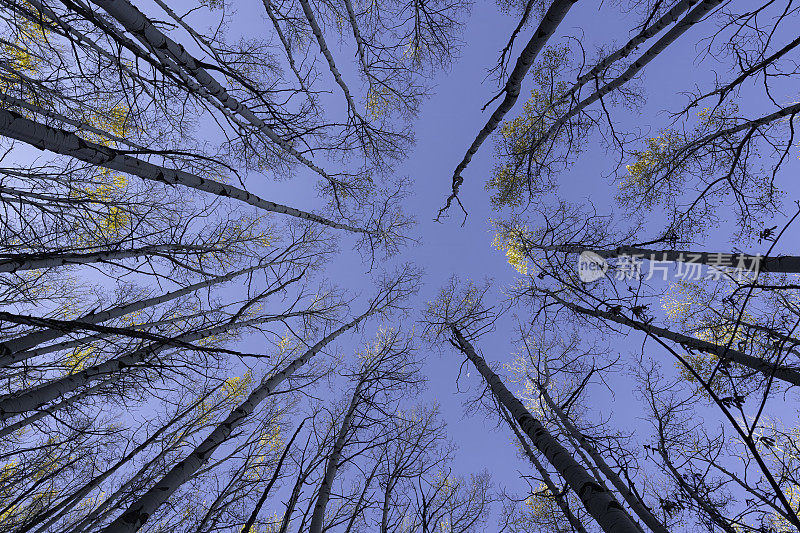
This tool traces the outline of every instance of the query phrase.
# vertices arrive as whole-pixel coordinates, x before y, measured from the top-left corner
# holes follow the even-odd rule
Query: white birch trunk
[[[309,529],[310,533],[322,533],[324,516],[338,467],[342,452],[347,441],[348,434],[356,413],[357,408],[361,400],[361,392],[365,383],[362,376],[356,387],[347,410],[343,418],[341,427],[337,433],[332,450],[327,459],[324,475],[319,488],[310,523]]]
[[[463,181],[461,174],[466,168],[482,144],[495,129],[514,105],[520,93],[522,81],[538,54],[563,20],[569,10],[577,0],[554,0],[538,27],[521,53],[511,73],[504,89],[505,96],[503,100],[493,113],[467,151],[464,157],[455,169],[452,180],[452,193],[448,198],[445,206],[440,211],[440,215],[449,208],[453,200],[457,197],[459,188]]]
[[[131,367],[137,366],[170,347],[184,343],[188,343],[237,328],[252,324],[285,319],[285,315],[274,317],[254,319],[238,323],[228,324],[196,332],[187,333],[171,339],[153,343],[145,347],[83,370],[24,391],[0,401],[0,421],[8,419],[12,417],[38,408],[57,398],[88,384]]]
[[[647,323],[637,321],[615,313],[585,308],[565,301],[552,294],[549,294],[566,307],[576,312],[618,323],[677,343],[688,349],[692,349],[716,355],[722,360],[728,360],[761,373],[769,377],[773,377],[795,385],[800,385],[800,370],[770,362],[734,349],[708,342]]]
[[[551,398],[543,386],[538,390],[548,406],[556,415],[561,422],[563,426],[589,455],[602,473],[611,483],[617,491],[625,500],[646,526],[655,533],[670,533],[667,529],[650,511],[611,468],[597,451],[577,429],[562,410]]]
[[[14,272],[74,265],[97,263],[147,256],[180,253],[205,250],[203,248],[178,245],[167,244],[165,245],[153,245],[130,249],[84,253],[47,253],[17,254],[12,258],[0,259],[0,272]]]

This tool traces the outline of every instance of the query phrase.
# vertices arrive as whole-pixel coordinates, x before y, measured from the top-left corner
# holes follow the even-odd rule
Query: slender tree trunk
[[[100,475],[95,477],[81,488],[65,499],[58,505],[51,507],[35,521],[24,526],[29,530],[56,513],[46,524],[38,529],[42,532],[49,531],[52,526],[66,513],[76,505],[88,494],[96,488],[100,487],[101,483],[107,479],[141,452],[152,444],[173,425],[179,421],[203,402],[209,395],[207,394],[177,415],[171,419],[169,423],[162,426],[149,437]]]
[[[620,504],[569,453],[505,386],[502,381],[489,367],[464,337],[454,323],[450,326],[456,346],[464,353],[483,377],[498,402],[506,408],[537,449],[543,454],[578,496],[589,513],[606,533],[639,533],[639,529],[629,518]]]
[[[100,312],[93,312],[76,319],[76,321],[91,324],[96,324],[117,318],[154,306],[159,305],[202,289],[228,281],[234,278],[264,268],[259,265],[190,285],[175,291],[169,292],[161,295],[122,305]],[[34,347],[42,343],[61,337],[66,332],[55,328],[50,328],[45,330],[32,333],[0,343],[0,353],[7,353],[12,354],[5,357],[0,357],[0,368],[20,361],[19,353]]]
[[[669,459],[666,451],[664,448],[663,434],[661,437],[661,443],[658,449],[659,454],[661,455],[665,465],[681,488],[695,501],[699,508],[706,512],[710,520],[727,533],[737,533],[737,529],[733,528],[729,521],[724,518],[717,510],[712,507],[684,480],[682,476]]]
[[[307,419],[304,419],[300,424],[287,444],[279,459],[274,471],[273,475],[264,489],[248,519],[242,528],[241,533],[250,533],[251,529],[255,522],[274,484],[277,480],[284,462],[293,443],[300,432]]]
[[[543,19],[517,60],[504,89],[505,97],[481,130],[454,171],[452,182],[452,191],[446,202],[445,206],[439,211],[439,217],[449,208],[453,200],[457,197],[460,186],[463,182],[462,174],[481,145],[497,127],[516,102],[520,93],[522,81],[538,54],[563,20],[570,9],[577,0],[554,0]]]
[[[116,381],[117,381],[118,375],[108,380],[103,381],[56,404],[49,406],[43,408],[34,414],[0,429],[0,440],[15,432],[43,418],[50,416],[63,409],[71,406],[75,403],[94,394],[97,391]]]
[[[574,304],[565,301],[551,293],[549,294],[566,307],[578,313],[603,319],[624,325],[677,343],[688,349],[692,349],[716,355],[722,360],[728,360],[761,373],[768,377],[771,376],[795,385],[800,385],[800,370],[770,362],[734,349],[708,342],[647,323],[631,319],[617,313],[590,309]]]
[[[60,342],[14,354],[14,361],[23,361],[35,357],[86,345],[88,343],[114,335],[121,335],[136,338],[148,338],[149,336],[142,331],[148,328],[175,323],[181,321],[185,321],[204,316],[204,313],[194,313],[176,318],[172,318],[137,324],[131,328],[117,328],[100,326],[90,329],[98,333],[66,341]],[[91,328],[79,322],[37,318],[26,315],[15,315],[8,313],[0,312],[0,320],[6,320],[21,324],[58,329],[67,333]]]
[[[584,99],[555,121],[546,132],[533,143],[529,150],[529,154],[534,154],[537,149],[556,134],[559,129],[570,119],[578,114],[584,109],[604,96],[619,88],[634,78],[643,68],[683,34],[696,24],[707,14],[723,2],[723,0],[704,0],[687,14],[626,70],[618,77],[605,85],[589,96]]]
[[[0,109],[0,134],[32,145],[40,149],[72,157],[95,165],[170,185],[180,185],[223,197],[229,197],[254,206],[262,210],[279,213],[311,221],[335,228],[361,233],[369,233],[369,231],[338,223],[317,215],[265,200],[242,189],[205,178],[181,170],[165,168],[125,154],[118,150],[87,141],[72,133],[32,121],[10,110]]]
[[[183,47],[165,35],[133,5],[126,0],[91,0],[119,22],[124,28],[138,39],[156,55],[166,54],[184,70],[190,74],[197,82],[226,108],[242,117],[293,157],[334,184],[335,182],[327,173],[297,151],[274,131],[248,107],[229,94]]]
[[[123,371],[127,368],[138,366],[167,348],[179,344],[187,343],[223,333],[232,329],[243,327],[247,325],[278,320],[283,320],[285,316],[254,319],[238,323],[228,324],[195,332],[186,333],[171,340],[153,343],[145,347],[83,370],[24,391],[16,395],[0,401],[0,421],[36,409],[57,398],[99,379]]]
[[[698,0],[680,0],[654,23],[643,30],[630,40],[622,47],[605,57],[586,73],[578,78],[572,86],[560,99],[560,101],[567,101],[576,93],[588,82],[597,77],[615,62],[628,56],[640,45],[658,33],[670,24],[676,22],[681,14],[698,2]]]
[[[755,272],[786,273],[800,273],[800,256],[779,256],[773,257],[767,256],[697,251],[673,250],[659,250],[643,248],[632,246],[622,246],[612,249],[600,249],[588,248],[576,245],[559,245],[545,246],[531,245],[531,248],[547,251],[555,251],[569,253],[580,253],[584,251],[590,251],[604,258],[612,258],[622,256],[634,256],[661,261],[689,263],[734,268],[742,268]]]
[[[561,492],[555,484],[547,471],[535,455],[528,443],[520,432],[516,424],[507,411],[502,405],[500,407],[503,417],[507,424],[514,433],[526,456],[530,461],[541,476],[544,483],[574,531],[578,533],[587,533],[585,527],[569,508],[565,498],[566,494]]]
[[[7,94],[0,93],[0,100],[9,105],[22,108],[39,115],[57,120],[63,123],[76,127],[78,131],[87,131],[94,134],[125,145],[136,150],[147,151],[146,147],[134,143],[127,139],[112,134],[95,127],[90,124],[69,118],[56,112],[30,103]]]
[[[548,406],[558,418],[564,427],[588,454],[602,473],[611,483],[647,527],[654,533],[670,533],[667,529],[650,511],[639,498],[635,496],[629,488],[611,468],[597,451],[573,424],[568,417],[552,399],[544,387],[539,387],[540,394]]]
[[[177,445],[182,440],[178,440],[174,445],[168,446],[149,461],[132,476],[112,494],[96,509],[91,512],[73,527],[70,529],[69,533],[83,533],[90,530],[97,524],[105,519],[109,514],[114,512],[115,508],[111,506],[121,497],[133,489],[134,485],[139,482],[150,467],[160,461],[171,452],[177,449]]]
[[[101,263],[137,257],[183,253],[194,253],[219,251],[213,248],[168,244],[162,245],[151,245],[138,248],[84,253],[51,253],[17,254],[0,260],[0,272],[13,272],[57,267],[69,265]]]
[[[250,394],[247,400],[238,407],[221,423],[184,459],[176,465],[147,492],[130,505],[126,511],[102,531],[106,533],[115,533],[132,532],[138,530],[168,498],[204,464],[208,461],[214,452],[230,435],[256,408],[278,386],[298,369],[304,365],[318,352],[342,333],[354,327],[371,313],[367,312],[351,322],[344,325],[324,338],[278,373],[266,380]]]
[[[364,487],[360,494],[359,499],[356,504],[352,515],[343,533],[349,533],[352,529],[357,519],[361,512],[361,508],[372,481],[380,465],[380,459],[375,464],[369,475],[365,480]]]
[[[331,452],[327,459],[324,475],[319,488],[311,519],[309,529],[310,533],[322,533],[324,516],[335,477],[337,473],[342,452],[347,441],[348,435],[358,406],[362,400],[361,393],[365,384],[364,376],[359,381],[352,396],[351,401],[345,414],[338,432]]]

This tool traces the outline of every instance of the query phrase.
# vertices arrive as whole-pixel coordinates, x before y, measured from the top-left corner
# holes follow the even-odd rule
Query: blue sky
[[[517,20],[501,14],[493,2],[474,3],[461,38],[464,44],[452,66],[434,77],[431,98],[424,102],[414,126],[416,144],[397,168],[397,174],[408,176],[413,184],[413,196],[408,199],[405,209],[419,220],[412,233],[420,242],[403,250],[383,267],[391,268],[409,260],[425,270],[424,284],[413,306],[420,311],[454,273],[464,280],[493,279],[490,297],[496,301],[503,297],[503,287],[513,282],[516,272],[509,266],[503,253],[491,247],[493,237],[490,220],[498,215],[492,211],[484,186],[494,164],[492,141],[486,141],[466,171],[460,197],[470,214],[462,227],[462,214],[454,207],[449,218],[437,223],[434,218],[450,190],[452,172],[490,113],[479,110],[499,89],[487,77]],[[430,383],[424,399],[438,401],[452,439],[459,447],[455,465],[460,474],[489,469],[496,484],[517,492],[527,486],[519,478],[519,472],[530,472],[529,466],[518,459],[506,428],[497,429],[497,419],[479,414],[464,415],[463,401],[472,399],[483,386],[477,374],[465,365],[457,390],[456,380],[463,359],[447,345],[440,350],[419,343],[426,357],[424,372]],[[642,80],[635,82],[647,95],[647,103],[635,112],[616,112],[622,128],[640,127],[655,134],[669,122],[664,110],[677,109],[686,97],[680,93],[695,86],[708,88],[715,74],[711,64],[697,65],[697,36],[708,31],[697,27],[649,65]],[[597,2],[577,2],[551,42],[560,44],[567,35],[580,40],[591,61],[600,45],[622,44],[638,20],[621,16],[617,4],[598,8]],[[577,163],[559,176],[559,196],[575,201],[591,200],[601,213],[610,211],[617,177],[607,175],[613,166],[594,136],[589,138]],[[269,176],[250,175],[247,188],[266,199],[308,210],[320,207],[321,201],[309,194],[317,178],[301,168],[292,180],[276,181]],[[612,384],[613,392],[593,391],[595,413],[612,418],[619,429],[643,432],[647,427],[639,417],[631,378],[620,373]],[[352,248],[354,240],[345,234],[341,240],[342,252],[324,268],[324,278],[350,291],[368,298],[370,289],[368,266]],[[500,364],[509,362],[515,349],[509,339],[514,325],[509,317],[477,343],[488,361]],[[260,2],[236,3],[235,32],[258,34],[268,27]],[[336,47],[332,36],[328,38],[339,68],[352,88],[360,86],[351,47]],[[346,354],[356,351],[361,340],[371,338],[379,323],[372,319],[362,335],[347,335],[336,342],[336,349]],[[734,244],[727,240],[732,229],[728,224],[701,245],[707,250],[726,251]],[[641,350],[642,335],[636,334],[618,339],[615,346],[623,357]],[[744,115],[757,116],[761,110],[758,91],[744,92]],[[790,182],[797,170],[796,158],[782,173],[782,184],[797,195],[798,185]],[[322,99],[333,108],[343,105],[340,91],[331,83],[332,93]],[[530,79],[523,86],[519,101],[507,118],[515,117],[531,90]],[[255,353],[264,347],[261,338],[248,337],[242,350]],[[798,246],[797,232],[783,240],[780,251],[787,253]],[[531,25],[520,34],[511,62],[534,29]],[[414,328],[420,316],[419,311],[401,319],[405,329]],[[796,87],[778,85],[779,97],[796,98]],[[778,213],[771,224],[781,224],[785,217]],[[665,359],[669,356],[650,350],[651,355]],[[651,221],[658,223],[661,215],[654,211]],[[319,67],[323,76],[328,74],[323,65]],[[763,251],[753,244],[752,253]]]

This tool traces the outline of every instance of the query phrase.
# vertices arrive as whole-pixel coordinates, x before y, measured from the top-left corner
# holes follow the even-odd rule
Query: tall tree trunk
[[[605,85],[584,99],[556,120],[544,134],[533,143],[529,150],[529,154],[534,154],[548,139],[552,138],[567,121],[578,114],[584,109],[611,92],[619,88],[634,78],[643,68],[683,34],[695,25],[707,14],[723,2],[723,0],[704,0],[687,14],[674,26],[618,77]]]
[[[368,231],[332,221],[314,214],[265,200],[242,189],[180,170],[165,168],[125,154],[118,150],[91,142],[69,132],[32,121],[10,110],[0,109],[0,134],[32,145],[40,149],[72,157],[102,167],[133,175],[145,179],[172,185],[180,185],[223,197],[229,197],[254,206],[262,210],[279,213],[311,221],[334,228],[360,233],[369,233]]]
[[[166,256],[170,254],[211,252],[219,251],[211,247],[190,246],[169,244],[162,244],[130,249],[110,250],[86,253],[61,253],[55,252],[24,254],[16,254],[0,259],[0,272],[14,272],[47,268],[51,268],[69,265],[99,263],[131,258],[149,256]]]
[[[254,324],[285,319],[285,316],[254,319],[237,323],[230,323],[196,332],[185,333],[172,339],[154,343],[129,353],[56,380],[53,380],[0,401],[0,421],[36,409],[61,396],[97,380],[143,363],[171,346],[180,345],[223,333],[232,329]]]
[[[112,466],[100,475],[93,478],[81,488],[65,499],[59,504],[50,508],[33,522],[25,525],[26,529],[30,530],[50,516],[56,514],[50,520],[39,528],[40,532],[50,531],[52,526],[65,514],[69,511],[94,489],[100,487],[101,483],[107,479],[141,452],[152,444],[171,427],[192,411],[206,399],[211,394],[206,394],[186,409],[174,416],[169,422],[161,427]]]
[[[130,303],[117,306],[101,312],[93,312],[76,319],[76,321],[91,324],[96,324],[117,318],[154,306],[159,305],[210,286],[228,281],[234,278],[264,268],[260,265],[202,281],[168,293]],[[56,328],[50,328],[45,330],[32,333],[0,343],[0,354],[5,353],[12,354],[0,358],[0,368],[20,361],[19,353],[34,347],[42,343],[61,337],[65,332]]]
[[[734,268],[739,267],[756,272],[783,273],[800,273],[800,256],[767,256],[697,251],[673,250],[658,250],[625,245],[612,249],[599,249],[583,247],[578,245],[529,245],[533,248],[548,251],[555,251],[567,253],[580,253],[584,251],[590,251],[604,258],[612,258],[625,255],[671,262],[677,262]],[[742,259],[742,265],[738,262]]]
[[[455,324],[449,324],[456,345],[467,357],[483,377],[498,402],[505,407],[534,445],[548,460],[578,496],[589,513],[606,533],[640,533],[638,528],[629,518],[620,504],[569,453],[505,386],[502,381],[476,352],[473,347],[464,337]]]
[[[516,102],[520,93],[522,81],[538,54],[548,41],[573,5],[578,0],[554,0],[545,14],[543,19],[518,58],[503,90],[505,94],[504,99],[492,114],[467,151],[464,157],[455,169],[452,180],[452,191],[446,202],[445,206],[439,211],[439,217],[449,208],[452,202],[458,195],[460,186],[463,182],[462,174],[482,144],[497,127]]]
[[[278,386],[298,369],[304,365],[318,352],[342,333],[354,327],[371,313],[369,311],[353,321],[344,325],[324,338],[278,373],[266,380],[251,393],[247,400],[238,407],[221,423],[185,458],[177,464],[149,490],[128,507],[126,511],[102,531],[105,533],[115,533],[132,532],[138,530],[166,500],[204,464],[208,461],[214,452],[230,435],[256,408]]]
[[[324,516],[336,474],[338,470],[340,460],[358,406],[362,400],[361,393],[365,384],[363,375],[356,387],[335,439],[332,450],[327,459],[323,478],[318,489],[317,498],[314,506],[309,529],[310,533],[322,533]]]
[[[115,19],[157,56],[165,54],[187,72],[211,95],[230,111],[242,117],[272,141],[300,162],[325,178],[333,185],[337,183],[327,173],[294,149],[290,143],[280,137],[265,121],[261,119],[248,107],[235,98],[201,66],[199,62],[180,45],[165,35],[143,14],[127,0],[91,0]]]
[[[21,429],[43,418],[50,416],[59,411],[74,404],[79,401],[90,396],[99,390],[116,381],[119,376],[115,376],[110,379],[103,381],[67,398],[56,404],[45,407],[35,413],[12,424],[6,426],[0,429],[0,439],[4,438],[12,433]]]
[[[681,14],[698,2],[698,0],[680,0],[655,22],[643,30],[631,39],[623,46],[605,57],[586,73],[578,78],[566,93],[561,97],[560,101],[567,101],[589,81],[596,78],[615,62],[628,56],[640,45],[658,33],[670,24],[676,22]]]
[[[278,478],[283,464],[293,443],[300,432],[307,419],[304,419],[299,425],[282,453],[275,468],[273,475],[264,489],[248,519],[242,528],[241,533],[250,533],[251,529],[255,522],[261,509],[266,501],[272,487]]]
[[[568,417],[552,399],[547,392],[545,387],[539,387],[540,394],[548,406],[558,418],[565,429],[579,444],[588,454],[602,473],[611,483],[618,492],[625,500],[648,528],[655,533],[669,533],[666,527],[660,522],[612,469],[578,429],[574,426]]]
[[[500,407],[502,415],[508,426],[513,431],[525,454],[538,472],[553,498],[570,524],[574,531],[578,533],[587,533],[585,527],[569,508],[565,498],[566,494],[561,492],[555,484],[547,471],[535,455],[514,421],[509,414],[505,407],[501,405]]]
[[[626,317],[619,313],[589,309],[563,300],[551,293],[547,293],[567,308],[579,313],[603,319],[628,326],[655,336],[670,340],[683,346],[688,349],[694,349],[716,355],[722,360],[728,360],[761,373],[768,377],[773,377],[795,385],[800,385],[800,371],[796,369],[775,363],[770,362],[734,349],[712,343],[643,322]]]

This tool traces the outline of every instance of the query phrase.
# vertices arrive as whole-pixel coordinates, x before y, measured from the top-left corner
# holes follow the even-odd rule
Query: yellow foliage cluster
[[[96,350],[95,346],[89,345],[82,348],[76,348],[67,354],[62,364],[65,366],[70,374],[79,372],[85,368],[87,360],[89,359]]]
[[[252,374],[249,370],[243,377],[238,377],[236,376],[226,379],[221,389],[221,393],[226,401],[232,402],[240,398],[245,393],[246,393],[252,383]]]
[[[497,166],[486,185],[486,190],[494,191],[491,201],[497,207],[504,206],[517,207],[523,202],[526,184],[526,176],[521,170],[522,163],[535,140],[543,134],[545,127],[544,119],[554,113],[551,109],[552,100],[541,92],[537,90],[532,90],[530,99],[523,105],[522,114],[510,121],[504,122],[500,129],[502,152],[508,161]]]
[[[528,275],[531,270],[529,258],[523,242],[523,238],[532,235],[527,227],[520,224],[513,224],[510,228],[494,222],[496,232],[492,244],[494,248],[505,253],[508,263],[518,272],[523,275]]]
[[[707,308],[709,297],[698,284],[680,280],[671,284],[669,289],[662,299],[662,307],[665,311],[669,320],[682,326],[682,328],[694,330],[693,335],[697,339],[719,345],[731,345],[735,347],[739,341],[746,339],[742,327],[735,328],[733,323],[721,323],[713,316],[703,311]],[[685,354],[684,358],[697,373],[704,378],[709,378],[719,359],[715,354],[699,353],[697,354]],[[723,375],[718,371],[709,386],[718,393],[724,393],[727,389]],[[695,377],[684,365],[677,363],[679,373],[688,383],[698,383]],[[741,318],[745,321],[752,321],[752,317],[745,312]],[[707,392],[701,391],[702,395],[707,396]]]
[[[500,138],[497,150],[498,156],[503,162],[496,166],[486,185],[486,190],[494,192],[490,200],[495,207],[516,207],[521,205],[524,200],[528,184],[528,176],[523,169],[528,158],[535,159],[539,153],[547,149],[548,142],[534,151],[533,147],[559,115],[564,103],[560,100],[570,86],[567,82],[555,80],[566,63],[569,52],[567,46],[556,46],[545,49],[542,53],[540,60],[532,70],[532,76],[539,88],[532,90],[530,98],[524,104],[521,114],[512,120],[504,122],[500,128]],[[558,140],[556,135],[550,142]]]
[[[636,160],[633,164],[626,166],[627,176],[619,182],[619,187],[623,195],[646,193],[644,197],[648,205],[654,205],[659,197],[651,188],[653,184],[653,172],[670,159],[681,142],[681,136],[671,131],[664,131],[660,136],[648,139],[646,149],[641,151],[634,151],[633,154]]]
[[[367,92],[365,106],[368,116],[373,120],[374,120],[386,115],[389,107],[392,101],[392,97],[388,88],[383,86],[375,87],[371,85]]]
[[[680,280],[671,284],[667,292],[661,299],[663,308],[666,312],[669,320],[685,325],[689,319],[691,307],[700,303],[697,299],[703,290],[698,285],[684,280]]]
[[[24,75],[28,75],[37,73],[39,69],[39,60],[34,54],[29,51],[34,43],[46,40],[46,30],[40,25],[23,18],[20,18],[15,21],[15,26],[19,33],[16,36],[16,42],[3,44],[4,60],[10,63],[7,67]],[[27,7],[34,9],[29,3]]]

